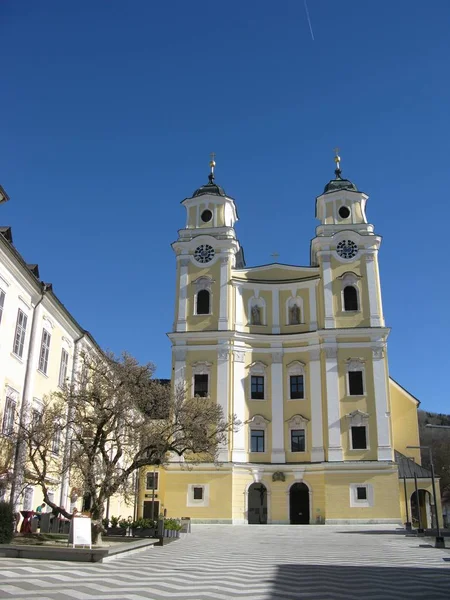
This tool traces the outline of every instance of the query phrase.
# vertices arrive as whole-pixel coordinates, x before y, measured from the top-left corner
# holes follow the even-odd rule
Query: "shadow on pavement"
[[[308,565],[283,565],[278,567],[274,580],[270,580],[272,588],[267,596],[267,600],[287,600],[306,599],[310,598],[316,600],[360,600],[364,598],[372,600],[450,600],[450,565],[441,569],[384,567]]]

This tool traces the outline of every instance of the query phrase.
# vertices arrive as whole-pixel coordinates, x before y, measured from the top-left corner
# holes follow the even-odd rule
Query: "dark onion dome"
[[[192,197],[197,197],[202,195],[209,194],[216,195],[224,197],[227,196],[223,188],[214,183],[214,176],[211,172],[209,176],[208,175],[209,182],[199,188],[194,192]]]
[[[324,193],[335,192],[335,191],[346,190],[353,191],[357,192],[358,190],[355,184],[350,181],[351,180],[341,178],[341,169],[335,169],[336,178],[332,180],[326,185],[324,189]]]

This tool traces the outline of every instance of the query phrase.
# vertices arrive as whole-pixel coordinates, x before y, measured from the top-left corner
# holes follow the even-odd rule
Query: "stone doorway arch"
[[[303,482],[296,482],[289,488],[289,516],[291,524],[310,524],[310,491],[308,486]]]
[[[254,482],[249,486],[248,491],[247,511],[248,517],[248,524],[267,524],[267,518],[268,510],[267,512],[268,492],[266,486],[259,482]]]
[[[421,527],[425,529],[433,527],[433,521],[434,517],[433,510],[433,506],[431,500],[431,495],[429,491],[421,488],[419,488],[416,496],[416,490],[411,495],[410,500],[412,520],[414,525],[418,527],[419,519],[419,513],[420,515]],[[417,494],[418,496],[418,502],[417,499]]]

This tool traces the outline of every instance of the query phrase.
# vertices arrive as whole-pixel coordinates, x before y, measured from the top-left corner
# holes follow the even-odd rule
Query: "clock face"
[[[209,262],[213,259],[215,252],[212,246],[204,244],[206,245],[201,245],[195,249],[194,257],[197,261],[201,263],[205,263]]]
[[[343,240],[337,244],[337,248],[336,248],[338,255],[345,259],[350,259],[356,256],[358,249],[357,245],[353,241],[349,240]]]

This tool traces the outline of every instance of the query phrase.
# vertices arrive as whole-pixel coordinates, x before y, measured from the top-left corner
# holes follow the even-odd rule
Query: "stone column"
[[[180,265],[179,284],[179,296],[178,317],[176,327],[176,331],[187,331],[187,307],[188,285],[188,266],[190,262],[190,259],[186,257],[181,257],[179,260]]]
[[[229,255],[227,254],[220,258],[220,297],[219,320],[218,326],[219,330],[227,330],[230,328],[228,324],[228,291],[229,279],[228,275]]]
[[[379,461],[389,461],[393,460],[393,455],[390,436],[390,418],[388,394],[388,384],[386,364],[386,359],[384,355],[384,344],[372,348],[372,357],[374,388],[374,393],[376,405],[377,439],[377,457]]]
[[[186,363],[186,359],[187,351],[185,347],[181,346],[173,346],[174,364],[174,390],[183,389],[184,391],[186,384],[185,377]]]
[[[375,259],[375,253],[370,253],[365,255],[366,257],[366,272],[368,291],[370,318],[370,327],[379,327],[384,325],[381,308],[381,288],[380,288],[378,275],[376,270]]]
[[[244,424],[246,419],[245,384],[246,371],[245,370],[245,350],[234,350],[233,353],[233,407],[233,412],[242,424],[238,431],[234,431],[233,439],[232,462],[247,462],[247,457],[245,438],[247,428]]]
[[[325,346],[326,360],[326,376],[327,410],[328,432],[328,461],[343,461],[343,452],[341,442],[341,431],[340,418],[339,395],[338,367],[337,356],[337,345]]]
[[[333,305],[332,278],[331,257],[331,253],[322,251],[318,253],[322,260],[322,275],[324,299],[324,328],[335,328],[335,323]]]
[[[229,350],[227,342],[219,340],[219,344],[217,366],[217,389],[216,394],[217,398],[217,402],[222,409],[223,413],[223,418],[228,421],[229,415],[228,399],[229,397]],[[228,462],[229,458],[228,453],[228,437],[227,441],[223,444],[219,446],[218,460],[221,462]]]
[[[235,325],[236,331],[243,332],[244,318],[243,291],[240,285],[235,285]]]
[[[272,334],[280,334],[280,319],[279,296],[279,289],[273,289],[272,292]]]
[[[313,331],[317,330],[318,326],[317,321],[317,288],[319,281],[318,279],[314,285],[309,286],[309,296],[310,318],[310,325],[309,330]],[[302,315],[303,320],[305,320],[305,315]]]
[[[311,409],[311,440],[312,444],[311,453],[311,462],[324,462],[323,427],[322,393],[321,374],[320,349],[314,349],[310,351],[309,376],[309,382]]]
[[[286,463],[284,439],[284,407],[283,384],[283,354],[281,350],[272,353],[271,376],[271,392],[272,414],[272,444],[271,463]]]

